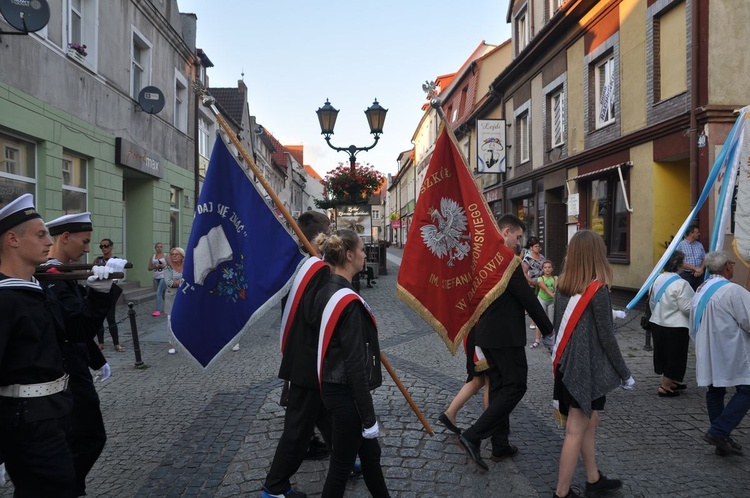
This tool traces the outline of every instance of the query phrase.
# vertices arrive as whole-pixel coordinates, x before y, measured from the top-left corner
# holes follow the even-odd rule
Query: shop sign
[[[115,147],[115,160],[116,164],[136,170],[153,177],[160,179],[164,177],[164,161],[162,157],[147,150],[146,149],[123,138],[117,136]]]

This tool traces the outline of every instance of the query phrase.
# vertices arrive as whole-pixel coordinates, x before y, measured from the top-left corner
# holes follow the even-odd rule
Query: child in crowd
[[[538,299],[551,321],[554,321],[554,310],[555,292],[557,285],[557,277],[552,275],[553,271],[553,265],[551,261],[545,260],[542,266],[542,275],[537,278],[537,295]],[[536,329],[535,341],[529,347],[533,349],[539,347],[541,339],[540,329]]]

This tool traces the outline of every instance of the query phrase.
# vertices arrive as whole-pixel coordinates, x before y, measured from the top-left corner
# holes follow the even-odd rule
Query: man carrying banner
[[[483,470],[489,469],[480,453],[481,439],[492,437],[492,461],[499,461],[518,452],[518,448],[508,442],[508,436],[510,432],[509,415],[525,394],[527,387],[526,333],[525,310],[546,338],[553,333],[553,326],[531,288],[527,283],[521,266],[517,266],[511,276],[505,291],[490,304],[477,323],[477,345],[481,347],[489,363],[490,405],[476,422],[459,437],[459,443],[475,463]],[[526,228],[524,223],[513,214],[505,214],[497,222],[506,246],[513,249],[518,247]]]
[[[731,438],[731,433],[741,422],[750,409],[750,292],[729,280],[734,276],[734,263],[723,251],[714,251],[706,255],[705,263],[710,275],[707,281],[700,286],[694,297],[690,318],[690,333],[695,345],[696,359],[696,378],[698,386],[708,386],[706,402],[710,423],[710,427],[704,436],[704,440],[715,447],[718,455],[736,454],[743,455],[742,447]],[[737,392],[725,406],[724,399],[728,387],[734,386]]]
[[[262,489],[262,498],[285,497],[302,497],[307,496],[291,487],[290,479],[301,466],[316,425],[330,448],[331,438],[331,424],[330,415],[323,405],[317,375],[318,321],[312,306],[317,292],[329,281],[330,267],[317,257],[313,256],[302,267],[296,277],[284,308],[281,326],[281,342],[282,360],[278,377],[290,382],[289,393],[282,435],[278,443],[274,458]],[[325,214],[315,211],[309,211],[302,214],[296,222],[307,239],[313,243],[318,234],[330,234],[330,222]]]

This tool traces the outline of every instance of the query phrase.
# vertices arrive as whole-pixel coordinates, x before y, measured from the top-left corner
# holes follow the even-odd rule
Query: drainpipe
[[[695,206],[697,202],[699,189],[698,160],[699,153],[698,146],[698,125],[696,113],[699,103],[699,93],[698,89],[699,83],[699,46],[700,41],[699,0],[691,0],[692,9],[691,44],[691,81],[690,112],[690,136],[689,157],[691,208]]]

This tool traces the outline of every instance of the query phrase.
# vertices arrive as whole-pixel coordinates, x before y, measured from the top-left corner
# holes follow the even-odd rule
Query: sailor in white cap
[[[110,376],[110,367],[94,340],[100,325],[123,291],[98,270],[108,272],[108,268],[95,266],[92,271],[95,275],[104,276],[104,281],[90,276],[86,288],[71,280],[58,280],[46,281],[42,284],[55,296],[65,324],[66,340],[63,350],[74,400],[74,409],[72,417],[72,435],[70,441],[76,472],[76,492],[78,496],[85,495],[86,477],[103,450],[106,440],[106,434],[98,395],[89,369],[98,370],[96,378],[102,382]],[[62,216],[47,223],[47,227],[54,239],[47,264],[50,272],[56,272],[55,267],[77,261],[88,252],[92,234],[92,224],[89,212]],[[120,263],[119,272],[127,261],[121,259],[116,261],[112,258],[113,264]]]
[[[75,496],[75,471],[72,453],[66,439],[66,431],[73,408],[73,398],[67,385],[68,377],[64,372],[61,345],[65,339],[62,324],[55,315],[47,295],[33,276],[36,265],[45,262],[52,244],[45,226],[34,206],[32,194],[25,194],[0,209],[0,333],[0,412],[0,451],[18,496]]]

